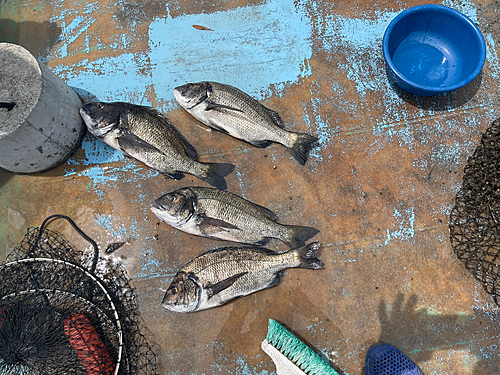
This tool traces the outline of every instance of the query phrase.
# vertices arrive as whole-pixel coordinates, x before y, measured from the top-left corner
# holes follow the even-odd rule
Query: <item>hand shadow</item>
[[[460,311],[455,314],[444,314],[429,308],[418,308],[418,296],[412,295],[405,301],[405,294],[399,293],[391,306],[383,300],[379,305],[379,319],[382,330],[378,341],[388,343],[395,346],[412,359],[417,364],[431,360],[434,356],[434,350],[464,350],[473,355],[476,360],[473,374],[495,373],[500,365],[500,359],[496,351],[496,345],[488,343],[492,340],[496,343],[495,337],[500,336],[500,312],[496,311],[492,313],[477,308],[468,313]],[[495,371],[488,372],[490,368]]]

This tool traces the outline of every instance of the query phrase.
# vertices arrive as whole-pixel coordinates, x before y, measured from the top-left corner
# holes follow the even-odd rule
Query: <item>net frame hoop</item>
[[[9,266],[21,263],[45,262],[49,262],[62,264],[81,270],[85,275],[89,277],[101,288],[109,302],[115,318],[116,320],[119,342],[117,365],[115,369],[114,375],[118,375],[119,370],[122,358],[123,342],[123,334],[120,321],[117,310],[106,288],[96,276],[87,270],[85,268],[63,260],[58,259],[46,258],[24,258],[26,259],[21,259],[11,262],[6,263],[0,266],[0,271],[5,268]]]

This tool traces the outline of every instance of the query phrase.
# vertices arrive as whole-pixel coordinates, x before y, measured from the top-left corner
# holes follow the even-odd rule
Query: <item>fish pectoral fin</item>
[[[270,219],[273,221],[277,221],[278,219],[277,215],[272,211],[269,209],[263,206],[255,204],[268,216],[269,220]]]
[[[188,154],[192,159],[197,160],[198,158],[197,151],[181,134],[181,139],[182,139],[185,146]]]
[[[117,138],[118,144],[122,150],[122,152],[126,153],[131,156],[141,151],[155,151],[159,153],[163,153],[159,149],[148,143],[132,133],[127,132]]]
[[[224,134],[225,134],[229,135],[229,132],[223,128],[211,121],[210,120],[209,125],[210,127]]]
[[[239,279],[249,273],[247,272],[244,272],[237,274],[227,278],[227,279],[221,281],[206,288],[207,289],[208,299],[212,298],[215,295],[230,287],[232,285]]]
[[[232,224],[222,220],[214,218],[208,217],[203,217],[202,223],[201,223],[199,227],[202,232],[207,234],[214,231],[214,228],[217,232],[221,229],[235,229],[239,230],[241,229]]]
[[[205,111],[215,110],[218,111],[225,109],[240,112],[244,112],[240,109],[236,108],[233,107],[220,104],[212,103],[214,102],[208,102],[207,100],[207,106],[206,104]]]
[[[179,136],[186,148],[186,150],[189,156],[194,159],[197,160],[198,157],[196,149],[192,146],[178,130],[174,127],[172,125],[168,119],[160,112],[154,108],[150,107],[147,107],[148,109],[165,123],[165,125],[171,127],[171,130],[177,134]]]

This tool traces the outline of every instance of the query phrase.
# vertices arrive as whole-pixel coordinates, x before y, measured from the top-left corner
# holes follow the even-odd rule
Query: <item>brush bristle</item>
[[[268,331],[266,339],[272,345],[305,373],[312,375],[339,375],[337,371],[330,366],[319,356],[311,349],[280,324],[270,318]]]

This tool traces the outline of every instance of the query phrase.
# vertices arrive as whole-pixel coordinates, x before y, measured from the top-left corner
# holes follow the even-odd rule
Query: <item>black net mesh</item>
[[[30,228],[22,242],[8,257],[6,262],[0,267],[0,374],[73,374],[96,375],[129,374],[156,374],[157,369],[156,356],[144,333],[134,292],[124,269],[99,257],[96,244],[89,239],[94,246],[95,254],[86,254],[73,248],[61,235],[46,229],[36,228]]]
[[[452,247],[456,255],[473,275],[484,284],[485,290],[492,295],[496,304],[500,306],[500,166],[500,118],[487,129],[474,153],[469,159],[464,171],[463,183],[456,197],[455,205],[450,216],[450,235]]]

